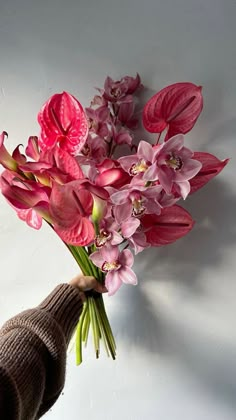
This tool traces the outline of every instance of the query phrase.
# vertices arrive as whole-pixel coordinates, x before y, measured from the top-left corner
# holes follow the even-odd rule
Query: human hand
[[[106,287],[97,281],[94,277],[90,276],[85,276],[81,274],[79,274],[68,283],[80,291],[80,293],[82,300],[86,300],[85,293],[86,291],[93,290],[97,291],[99,293],[106,293],[107,291]]]

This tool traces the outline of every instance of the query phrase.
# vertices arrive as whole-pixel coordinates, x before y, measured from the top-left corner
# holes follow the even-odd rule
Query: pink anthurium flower
[[[192,83],[176,83],[166,87],[154,95],[146,104],[143,111],[143,124],[147,131],[154,133],[160,133],[167,129],[167,133],[166,140],[171,137],[179,133],[185,134],[190,131],[196,122],[202,110],[203,106],[202,88]]]
[[[108,290],[108,295],[110,296],[114,294],[120,287],[123,283],[135,285],[137,284],[137,278],[135,274],[131,268],[134,260],[133,255],[130,250],[126,249],[119,253],[119,248],[115,246],[105,246],[100,249],[102,250],[97,251],[90,255],[90,258],[96,266],[98,266],[103,272],[107,273],[105,280],[105,285]]]
[[[177,184],[181,195],[185,199],[190,191],[190,185],[189,180],[195,176],[200,170],[202,165],[197,159],[192,159],[193,155],[192,151],[184,146],[184,136],[180,134],[173,137],[156,149],[153,158],[153,163],[144,174],[143,178],[147,181],[154,181],[158,180],[167,194],[171,194],[172,188],[174,184]]]
[[[73,96],[66,92],[53,95],[43,106],[38,115],[38,121],[41,127],[41,133],[39,141],[39,144],[42,150],[46,150],[53,147],[57,144],[63,149],[73,155],[75,155],[81,150],[85,143],[88,133],[88,124],[86,116],[80,103]]]
[[[72,181],[64,185],[53,184],[50,200],[50,213],[52,217],[54,228],[63,241],[69,244],[83,246],[90,244],[95,239],[95,235],[93,223],[89,220],[93,209],[93,194],[94,194],[105,200],[108,198],[108,194],[104,189],[94,186],[87,181],[84,182],[79,180],[77,181]]]
[[[190,188],[191,186],[190,194],[194,193],[195,192],[201,188],[213,178],[219,174],[229,161],[229,159],[220,160],[212,154],[204,152],[195,152],[193,156],[194,159],[198,161],[202,164],[202,166],[200,170],[195,177],[190,180]]]
[[[161,246],[169,244],[174,242],[178,239],[184,236],[193,228],[194,222],[190,214],[184,209],[177,205],[173,205],[175,206],[164,208],[160,215],[144,215],[141,221],[146,235],[147,241],[152,246]]]

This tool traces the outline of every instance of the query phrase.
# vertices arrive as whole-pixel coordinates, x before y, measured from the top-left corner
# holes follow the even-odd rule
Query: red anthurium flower
[[[143,124],[147,131],[154,133],[160,133],[166,129],[167,129],[167,133],[166,140],[176,134],[180,133],[184,134],[190,131],[194,125],[203,107],[203,99],[201,91],[201,87],[191,83],[177,83],[166,87],[154,95],[146,104],[143,111]]]
[[[175,206],[164,208],[160,215],[152,214],[154,215],[145,215],[141,221],[147,238],[147,242],[153,246],[161,246],[169,244],[174,242],[178,239],[184,236],[193,228],[194,222],[190,214],[183,208],[177,205],[173,205]]]
[[[204,152],[194,152],[193,159],[197,160],[202,163],[202,167],[196,176],[189,181],[190,183],[191,191],[190,189],[190,194],[195,192],[199,189],[201,188],[208,182],[222,171],[222,170],[226,165],[230,159],[220,160],[212,154]]]
[[[69,152],[70,154],[75,155],[82,149],[86,140],[88,132],[88,124],[86,116],[80,103],[73,96],[66,92],[53,95],[43,106],[38,115],[38,121],[41,127],[41,135],[39,140],[39,144],[42,150],[54,147],[57,144],[63,149]]]

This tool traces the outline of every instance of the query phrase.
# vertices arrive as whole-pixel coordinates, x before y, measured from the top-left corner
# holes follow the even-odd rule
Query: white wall
[[[175,81],[191,81],[204,86],[205,109],[197,125],[189,136],[189,144],[197,149],[214,153],[222,158],[233,157],[222,174],[189,200],[186,205],[197,222],[192,233],[174,245],[146,252],[136,258],[136,269],[140,282],[138,288],[125,287],[114,297],[106,300],[118,345],[118,358],[115,363],[103,357],[100,361],[94,360],[92,351],[88,351],[83,367],[75,368],[73,355],[69,356],[67,381],[64,394],[45,419],[121,420],[235,420],[236,400],[236,334],[235,330],[236,300],[236,231],[235,214],[236,194],[235,171],[236,133],[236,31],[235,27],[236,5],[235,0],[111,0],[40,0],[0,0],[0,128],[9,132],[9,148],[20,142],[25,143],[29,135],[38,132],[36,116],[41,105],[52,93],[67,90],[76,95],[85,106],[93,94],[93,86],[100,86],[108,73],[114,77],[140,72],[144,84],[155,90]],[[76,265],[57,238],[45,227],[39,232],[33,231],[17,219],[14,213],[0,196],[0,321],[2,322],[22,309],[35,305],[59,282],[68,280],[76,271]]]

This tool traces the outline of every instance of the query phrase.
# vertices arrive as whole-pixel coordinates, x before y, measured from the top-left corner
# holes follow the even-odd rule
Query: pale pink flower
[[[133,145],[132,144],[132,140],[133,140],[131,135],[124,127],[118,128],[114,125],[112,125],[112,138],[115,143],[115,144],[119,145],[126,144],[129,146]]]
[[[140,141],[138,146],[137,153],[132,155],[125,156],[118,159],[118,161],[123,169],[132,176],[141,175],[143,175],[152,164],[154,158],[155,150],[149,143],[144,141]]]
[[[131,268],[133,264],[134,260],[133,255],[130,250],[126,249],[119,253],[119,248],[115,246],[104,246],[99,250],[90,255],[90,258],[94,264],[100,268],[103,272],[107,273],[105,279],[105,285],[108,290],[108,295],[110,296],[114,294],[120,287],[123,283],[135,285],[137,284],[137,278],[135,274]]]
[[[139,217],[146,213],[147,215],[152,213],[159,214],[161,211],[161,207],[158,201],[158,197],[162,190],[162,186],[155,186],[146,188],[138,185],[130,185],[111,195],[111,200],[114,205],[113,210],[116,221],[119,223],[128,219],[132,216],[135,217]]]
[[[195,176],[200,170],[202,165],[197,159],[192,159],[193,155],[192,151],[184,146],[184,136],[180,134],[173,137],[158,147],[157,147],[153,156],[153,163],[144,174],[143,178],[147,181],[154,181],[158,180],[167,194],[171,194],[172,188],[175,184],[178,186],[181,196],[185,199],[190,191],[190,185],[189,180]]]
[[[100,163],[104,160],[107,155],[108,146],[107,145],[103,138],[99,137],[100,136],[93,137],[89,134],[85,144],[81,150],[80,152],[81,154],[77,156],[77,159],[80,164],[90,164],[94,166],[94,163],[98,164]]]

